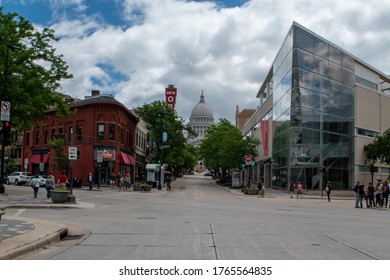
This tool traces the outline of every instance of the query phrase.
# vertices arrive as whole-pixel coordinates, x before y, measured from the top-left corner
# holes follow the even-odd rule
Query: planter
[[[257,189],[245,189],[244,193],[248,195],[256,195],[258,191]]]
[[[140,185],[133,185],[133,190],[136,191],[141,191],[142,190],[142,186]]]
[[[143,185],[142,187],[143,191],[151,191],[151,185]]]
[[[69,191],[58,191],[52,190],[51,193],[51,198],[54,204],[55,203],[63,203],[67,202],[67,198],[69,193]]]

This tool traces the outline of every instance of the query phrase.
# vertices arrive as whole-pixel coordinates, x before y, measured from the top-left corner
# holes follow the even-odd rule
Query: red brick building
[[[65,137],[65,151],[67,155],[69,146],[77,148],[77,159],[72,160],[72,178],[81,178],[84,185],[89,172],[93,173],[96,183],[100,174],[101,184],[108,184],[109,177],[113,171],[116,176],[119,172],[123,175],[129,171],[134,182],[135,171],[135,134],[138,118],[127,108],[113,97],[100,95],[99,91],[92,91],[92,96],[71,103],[70,108],[76,113],[61,120],[56,119],[56,109],[47,111],[47,118],[39,120],[42,125],[36,127],[30,131],[24,131],[22,169],[33,173],[46,175],[52,172],[57,179],[62,170],[54,170],[53,157],[55,152],[49,145],[49,140],[58,137]],[[66,171],[69,177],[71,169],[69,165]]]

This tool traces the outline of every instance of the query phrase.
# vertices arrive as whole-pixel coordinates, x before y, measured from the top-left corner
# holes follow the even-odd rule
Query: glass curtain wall
[[[297,26],[293,26],[289,33],[274,65],[274,78],[276,86],[274,90],[273,115],[275,129],[273,149],[273,186],[286,187],[289,180],[300,181],[306,189],[321,189],[327,180],[331,181],[334,188],[347,189],[352,184],[354,155],[353,151],[354,103],[355,79],[353,58],[324,41],[303,30]]]

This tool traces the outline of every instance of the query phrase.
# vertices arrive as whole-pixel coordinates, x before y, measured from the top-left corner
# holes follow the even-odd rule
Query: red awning
[[[126,153],[121,152],[120,155],[120,162],[121,164],[130,165],[135,165],[135,162],[133,156],[125,154]]]
[[[30,159],[30,163],[40,163],[41,161],[41,155],[39,154],[33,154],[31,158]],[[49,159],[49,154],[43,154],[43,161],[41,162],[46,163],[47,163]]]

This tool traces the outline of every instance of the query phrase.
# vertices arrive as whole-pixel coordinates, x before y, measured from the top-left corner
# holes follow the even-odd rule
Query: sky
[[[241,109],[258,107],[260,103],[256,96],[291,25],[295,21],[384,73],[390,74],[390,1],[376,0],[230,0],[205,1],[175,0],[0,0],[4,12],[17,12],[38,28],[51,27],[60,39],[55,45],[58,53],[63,55],[74,78],[62,83],[62,92],[80,98],[90,95],[92,90],[100,90],[101,94],[111,94],[130,109],[159,100],[165,100],[165,88],[172,83],[178,92],[175,108],[179,116],[188,122],[193,107],[198,103],[203,89],[206,103],[212,108],[215,121],[224,118],[235,124],[236,105]]]

